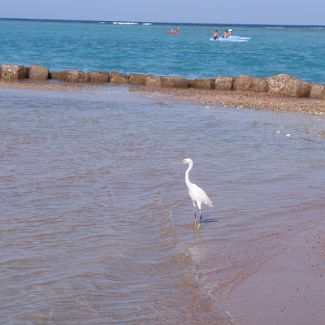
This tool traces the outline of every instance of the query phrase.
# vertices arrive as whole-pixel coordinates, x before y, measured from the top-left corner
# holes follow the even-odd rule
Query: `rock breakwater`
[[[216,78],[204,79],[188,79],[175,76],[156,76],[144,74],[127,74],[116,72],[98,71],[100,72],[86,72],[77,70],[51,71],[46,67],[35,65],[28,67],[20,65],[4,64],[0,70],[0,76],[2,80],[14,81],[17,80],[46,80],[50,79],[59,81],[75,83],[83,83],[106,84],[104,83],[139,85],[147,86],[151,88],[187,88],[202,89],[218,91],[247,91],[261,93],[265,93],[276,96],[299,98],[325,99],[325,84],[312,84],[294,77],[287,74],[281,74],[265,78],[256,78],[246,75],[241,75],[236,77],[228,76],[217,76]]]

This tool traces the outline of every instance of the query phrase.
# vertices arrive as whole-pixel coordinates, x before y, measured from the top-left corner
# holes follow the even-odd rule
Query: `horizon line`
[[[191,22],[172,22],[152,21],[148,20],[144,21],[128,20],[103,20],[97,19],[99,20],[87,19],[74,19],[40,18],[29,18],[7,17],[0,17],[0,20],[22,21],[26,21],[63,22],[68,22],[72,23],[76,22],[93,23],[97,23],[102,22],[106,23],[121,22],[125,23],[129,22],[138,23],[149,23],[165,25],[173,24],[174,25],[204,25],[208,26],[213,25],[221,26],[225,25],[232,26],[249,26],[254,27],[259,26],[292,27],[325,27],[325,25],[313,24],[285,24],[263,23],[265,24],[259,23],[213,23]]]

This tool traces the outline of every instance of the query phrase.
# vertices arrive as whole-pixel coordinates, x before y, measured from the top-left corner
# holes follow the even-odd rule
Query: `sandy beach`
[[[263,258],[251,261],[242,272],[240,268],[232,274],[230,267],[229,271],[230,275],[225,279],[224,284],[216,288],[214,292],[217,296],[218,305],[223,307],[229,317],[230,323],[234,325],[259,324],[275,325],[280,324],[294,324],[298,325],[311,324],[323,324],[324,319],[323,304],[325,297],[324,279],[325,275],[325,222],[318,220],[314,222],[303,222],[296,228],[287,229],[286,236],[279,236],[275,233],[269,235],[259,244],[264,248]]]
[[[306,98],[301,98],[279,97],[266,93],[261,93],[246,91],[219,91],[211,90],[189,89],[182,89],[161,88],[153,90],[172,97],[174,100],[182,100],[196,102],[209,105],[227,107],[246,108],[270,110],[289,111],[304,112],[314,114],[325,114],[325,101],[321,100]],[[140,89],[139,87],[134,89]]]

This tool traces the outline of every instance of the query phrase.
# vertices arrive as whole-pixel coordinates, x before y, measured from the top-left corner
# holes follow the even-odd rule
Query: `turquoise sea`
[[[159,24],[145,25],[140,23],[132,25],[122,25],[111,22],[81,22],[47,21],[0,20],[0,64],[11,63],[28,65],[35,64],[47,65],[51,70],[68,69],[117,71],[127,73],[150,73],[156,75],[177,75],[191,78],[202,77],[214,77],[220,75],[233,75],[247,74],[257,77],[265,77],[281,73],[287,73],[304,80],[316,83],[325,83],[325,26],[303,26],[299,27],[289,26],[233,26],[234,34],[252,38],[246,43],[220,43],[208,41],[216,27],[221,32],[229,26],[199,25],[180,25],[181,35],[167,35],[166,31],[176,25]]]

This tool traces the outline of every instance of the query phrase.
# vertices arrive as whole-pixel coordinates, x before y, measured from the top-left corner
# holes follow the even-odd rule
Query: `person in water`
[[[178,34],[180,33],[180,31],[179,27],[174,28],[176,29],[171,29],[167,32],[171,33]]]
[[[224,31],[222,38],[230,38],[232,35],[232,29],[228,29]]]
[[[226,29],[223,33],[222,38],[228,38],[228,32]]]
[[[219,35],[218,34],[218,30],[216,30],[214,31],[212,36],[214,40],[218,40]]]

